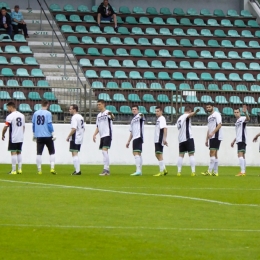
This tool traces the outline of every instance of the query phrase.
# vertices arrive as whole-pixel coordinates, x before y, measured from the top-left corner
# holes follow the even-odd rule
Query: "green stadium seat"
[[[20,104],[18,108],[19,111],[23,113],[28,113],[33,112],[29,104]]]
[[[206,69],[206,68],[203,62],[199,61],[195,61],[193,67],[197,69]]]
[[[151,24],[151,23],[148,17],[140,17],[139,19],[139,23],[142,24]]]
[[[168,115],[173,115],[171,114],[176,115],[176,111],[175,107],[169,106],[165,106],[164,111],[164,113]]]
[[[233,59],[240,59],[241,58],[238,53],[239,52],[233,51],[229,51],[228,54],[228,58]]]
[[[201,102],[205,104],[208,103],[214,103],[214,102],[211,97],[212,96],[207,95],[203,95],[202,97],[201,95]],[[187,102],[187,99],[186,100]]]
[[[195,59],[199,58],[199,56],[195,50],[188,50],[187,53],[187,57],[192,58],[197,58]]]
[[[131,16],[127,16],[125,19],[125,22],[131,24],[138,24],[137,19],[136,21],[135,17]]]
[[[172,14],[169,8],[165,7],[161,7],[163,8],[160,8],[160,14],[165,15],[172,15]]]
[[[177,39],[167,39],[166,41],[166,45],[171,46],[179,46],[179,45],[176,40]]]
[[[199,36],[199,34],[196,29],[188,29],[187,31],[187,35],[194,36]]]
[[[156,30],[154,29],[156,28],[146,28],[145,33],[149,35],[157,35],[158,34]]]
[[[154,50],[152,49],[146,49],[144,53],[145,56],[150,57],[157,57],[157,56]]]
[[[203,58],[213,58],[212,54],[208,51],[207,50],[203,50],[202,52],[201,50],[200,56]]]
[[[130,55],[136,57],[142,57],[143,55],[139,49],[131,49],[130,51]]]
[[[97,74],[96,75],[96,71],[92,70],[88,70],[85,72],[85,76],[88,78],[99,78]]]
[[[196,83],[195,85],[194,83],[194,90],[206,90],[204,85],[200,83]]]
[[[214,16],[222,17],[226,17],[225,16],[224,12],[220,9],[215,9],[213,13]]]
[[[107,67],[107,66],[104,61],[103,59],[95,59],[94,62],[94,66],[103,67]]]
[[[211,26],[219,26],[219,25],[216,19],[208,19],[207,22],[208,25]]]
[[[55,113],[63,113],[63,112],[59,104],[51,104],[49,108],[50,110],[50,112]]]
[[[189,39],[181,39],[180,41],[180,45],[184,46],[185,47],[192,47],[193,46],[190,41]]]
[[[133,13],[141,14],[145,13],[143,9],[141,8],[143,7],[139,7],[137,6],[133,8]]]
[[[208,86],[208,90],[213,91],[218,91],[219,89],[218,85],[213,83],[214,84],[209,84]]]
[[[143,106],[138,106],[139,112],[143,114],[148,114],[148,113],[145,107]]]
[[[133,62],[132,60],[124,60],[123,62],[123,66],[126,67],[136,67]]]
[[[225,91],[234,91],[233,87],[229,84],[225,84],[223,85],[222,86],[222,90]]]
[[[121,67],[121,66],[118,60],[114,59],[110,59],[108,62],[108,66],[111,67]]]
[[[6,58],[7,57],[1,56],[0,57],[0,64],[5,64],[3,65],[8,64],[8,62]],[[10,63],[13,63],[12,60],[13,57],[12,56]],[[21,58],[20,57],[16,57],[19,58],[21,61]],[[19,62],[19,64],[20,64],[20,63]],[[23,64],[23,63],[22,62],[22,64]]]
[[[102,70],[100,73],[100,77],[103,78],[113,78],[113,77],[110,71],[106,70]]]
[[[260,108],[252,108],[251,113],[253,116],[258,116],[260,112]]]
[[[62,10],[58,4],[51,4],[49,7],[51,11],[55,12],[59,11],[63,11]]]
[[[233,37],[240,37],[240,36],[236,30],[229,30],[228,32],[228,36]]]
[[[91,33],[95,33],[100,34],[102,33],[99,26],[90,26],[89,30]]]
[[[108,44],[108,43],[105,37],[97,37],[96,39],[96,43],[99,44]]]
[[[121,17],[117,15],[117,23],[119,24],[123,24],[124,23]]]
[[[222,96],[216,96],[215,98],[215,102],[218,104],[228,104],[228,101],[227,101],[225,96],[221,95]]]
[[[79,16],[80,15],[77,15],[73,14],[75,15],[70,15],[70,21],[75,22],[82,22],[82,21]],[[92,22],[95,22],[94,18],[92,17],[94,21],[90,21]]]
[[[153,23],[156,24],[160,25],[165,24],[165,23],[161,17],[154,17],[153,19]]]
[[[124,71],[115,71],[115,78],[122,79],[127,79],[128,78]]]
[[[221,46],[222,46],[226,48],[233,48],[234,46],[231,42],[230,40],[222,40],[221,42]]]
[[[10,100],[11,98],[8,92],[6,91],[0,91],[0,100]]]
[[[143,78],[148,79],[152,79],[150,80],[157,79],[154,73],[155,72],[150,71],[146,71],[145,73],[144,71],[144,75]]]
[[[96,89],[100,88],[104,88],[104,86],[102,82],[98,81],[93,81],[95,82],[92,82],[91,88],[98,88]]]
[[[158,75],[158,79],[163,80],[171,80],[171,78],[168,73],[169,72],[159,72]],[[157,83],[151,83],[154,84],[159,84]]]
[[[152,41],[152,45],[165,45],[161,38],[154,38]]]
[[[28,69],[21,68],[17,69],[16,74],[16,75],[22,77],[26,77],[24,76],[29,77],[30,76],[27,70]]]
[[[118,37],[111,37],[110,40],[111,45],[112,44],[121,45],[123,44],[120,38]]]
[[[137,71],[130,71],[129,76],[129,78],[134,79],[142,79],[142,78],[139,72]]]
[[[223,30],[218,29],[214,31],[214,35],[218,37],[226,37],[227,36]]]
[[[110,94],[105,93],[101,93],[98,95],[98,99],[101,99],[105,101],[112,101],[109,95]]]
[[[189,84],[187,83],[181,83],[179,86],[179,90],[191,90],[191,88]]]
[[[227,16],[236,17],[240,16],[239,15],[236,10],[231,10],[231,9],[227,11]]]
[[[241,81],[242,80],[239,75],[238,73],[230,73],[229,76],[229,80],[232,81]]]
[[[19,85],[18,81],[16,80],[8,80],[6,85],[8,86],[6,87],[18,87]]]
[[[23,80],[22,82],[22,86],[25,87],[34,87],[34,84],[32,80]]]
[[[64,14],[57,14],[55,17],[55,19],[59,22],[64,22],[68,21],[68,20]]]
[[[186,107],[183,106],[179,107],[179,114],[184,114],[185,108]]]
[[[4,52],[9,53],[17,53],[17,51],[15,47],[15,46],[10,45],[6,45],[5,48]]]
[[[199,39],[195,39],[194,42],[194,46],[199,47],[206,47],[206,45],[203,40]]]
[[[142,82],[138,82],[136,85],[136,89],[147,89],[148,88],[146,83]]]
[[[160,28],[159,33],[159,34],[164,35],[172,35],[172,34],[168,28]]]
[[[248,69],[245,63],[243,62],[238,62],[235,64],[235,68],[239,70],[248,70]]]
[[[240,84],[236,86],[236,90],[239,91],[248,91],[247,87],[245,85],[241,84]]]
[[[227,79],[224,73],[216,73],[214,79],[220,81],[227,81]]]
[[[243,53],[242,51],[242,58],[245,59],[254,59],[254,57],[251,52],[244,51]],[[256,54],[256,58],[260,58],[257,56],[257,52]]]
[[[121,88],[126,89],[133,89],[133,87],[131,83],[132,82],[122,82],[121,87]]]
[[[120,106],[120,113],[125,114],[132,114],[131,108],[128,106]]]
[[[195,18],[194,21],[194,25],[201,26],[206,26],[206,25],[202,19],[200,18]]]
[[[243,80],[248,81],[256,81],[256,80],[252,74],[250,73],[247,73],[243,74]]]
[[[242,104],[242,102],[239,96],[231,96],[229,100],[229,103],[234,104]]]
[[[259,28],[259,25],[256,20],[249,20],[248,22],[248,26],[251,27],[255,28]]]
[[[129,35],[130,33],[127,27],[122,27],[122,26],[118,28],[118,33],[125,35]]]
[[[211,16],[212,15],[208,9],[201,9],[201,10],[200,14],[206,16]]]
[[[194,15],[199,15],[199,14],[196,9],[192,8],[190,8],[187,10],[187,14],[189,15],[196,16]]]
[[[182,50],[174,50],[172,56],[178,58],[185,58],[185,56]]]
[[[85,5],[79,5],[77,10],[80,12],[90,12],[87,6]]]
[[[111,89],[119,89],[119,87],[117,83],[115,82],[110,82],[112,81],[108,82],[107,81],[106,88]]]
[[[223,114],[227,116],[233,116],[234,114],[234,112],[232,108],[230,107],[224,107],[222,111]]]
[[[74,36],[68,36],[67,41],[69,44],[79,44],[80,43],[78,39],[78,37]]]
[[[189,61],[181,61],[179,65],[180,68],[188,69],[192,69],[192,67]]]
[[[204,36],[209,37],[213,36],[213,35],[209,29],[202,29],[201,31],[201,35]]]
[[[214,39],[210,40],[209,40],[207,44],[208,46],[213,47],[220,47],[220,45],[219,45],[217,40],[212,40]]]
[[[242,48],[247,48],[248,47],[243,40],[236,40],[235,43],[235,47]]]
[[[132,29],[132,33],[137,35],[141,35],[144,34],[144,33],[140,27],[133,27]]]
[[[132,102],[141,102],[141,100],[139,96],[140,95],[134,94],[129,94],[128,96],[128,100]]]
[[[158,56],[163,57],[171,57],[171,56],[168,50],[164,49],[160,49],[162,50],[159,50]]]
[[[106,108],[108,110],[112,113],[114,114],[118,114],[118,112],[115,106],[111,105],[107,105]]]
[[[220,68],[217,62],[214,62],[212,61],[208,63],[208,69],[211,69],[216,70],[220,69]]]
[[[151,44],[148,40],[147,38],[139,38],[138,40],[138,44],[143,45],[151,45]]]
[[[181,103],[185,103],[185,102],[182,96],[180,95],[173,95],[172,100],[174,101],[172,102]]]
[[[150,68],[150,67],[146,60],[138,60],[137,63],[137,67],[144,68]]]
[[[71,12],[75,12],[76,11],[72,5],[68,4],[66,5],[65,5],[63,9],[65,10],[63,11]]]
[[[125,38],[124,39],[124,44],[129,45],[136,45],[135,39],[131,37],[127,37]]]
[[[81,58],[79,62],[80,66],[84,66],[82,67],[87,66],[91,67],[92,65],[89,59]]]
[[[111,34],[115,34],[116,33],[115,29],[111,26],[105,26],[103,30],[104,33]]]
[[[234,23],[235,26],[245,28],[243,27],[247,27],[243,20],[235,20]]]
[[[14,34],[14,41],[19,42],[26,42],[26,40],[24,36],[20,34],[16,34],[15,36]]]
[[[183,25],[189,26],[193,25],[190,20],[189,18],[181,18],[180,20],[180,24]]]
[[[99,6],[96,5],[92,6],[91,10],[92,12],[97,13],[98,9],[98,7]]]
[[[173,25],[179,25],[179,24],[176,19],[177,18],[167,18],[166,23],[166,24]]]
[[[172,78],[175,80],[185,80],[185,78],[181,72],[175,72],[172,74]]]
[[[146,12],[147,14],[154,15],[158,15],[158,13],[156,9],[157,8],[151,7],[147,7]]]
[[[114,54],[111,48],[103,48],[102,51],[102,55],[107,56],[114,56]]]
[[[173,14],[177,15],[181,15],[184,16],[185,14],[182,8],[174,8],[173,13]]]
[[[247,10],[241,10],[241,14],[240,12],[241,16],[248,17],[252,17],[251,13]]]
[[[2,69],[1,70],[1,75],[6,76],[14,76],[13,71],[9,68],[4,68]]]
[[[40,87],[49,87],[50,86],[48,82],[49,81],[44,80],[40,80],[37,82],[37,86]]]
[[[194,111],[198,109],[201,110],[196,114],[201,116],[205,116],[208,114],[204,111],[206,110],[202,107],[198,106],[199,107],[194,107]]]
[[[74,47],[73,50],[74,55],[86,55],[86,54],[83,48],[81,47]]]
[[[119,8],[119,12],[125,14],[131,14],[131,13],[128,7],[124,6],[122,6]]]
[[[157,60],[153,60],[151,63],[151,67],[156,68],[164,68],[164,67],[161,61]]]
[[[33,100],[37,100],[35,101],[41,100],[40,94],[37,92],[29,92],[28,97],[28,99]]]
[[[75,29],[75,32],[80,33],[88,33],[88,32],[85,26],[79,25],[77,25]],[[83,39],[82,40],[83,42]]]
[[[158,90],[162,89],[162,87],[160,83],[153,83],[150,85],[150,89],[154,89]],[[161,72],[158,73],[158,77],[159,79],[159,75]]]
[[[162,103],[169,103],[170,101],[169,97],[165,94],[159,94],[157,97],[157,101],[161,102]]]
[[[185,36],[186,35],[183,30],[184,29],[179,28],[175,28],[173,31],[173,34],[179,36]]]
[[[252,70],[260,70],[260,66],[259,63],[255,62],[253,62],[249,64],[249,69]]]
[[[167,68],[171,68],[174,69],[179,67],[177,66],[175,61],[166,61],[165,66]]]
[[[20,100],[26,100],[26,98],[23,92],[21,91],[17,91],[13,92],[13,99]]]
[[[221,67],[226,70],[233,70],[234,69],[233,65],[229,62],[223,62]]]
[[[254,38],[254,35],[250,32],[252,31],[247,30],[243,30],[241,33],[241,36],[250,38]]]
[[[118,48],[117,50],[116,48],[116,55],[121,56],[129,56],[129,54],[128,54],[126,49],[122,48]]]
[[[210,73],[206,72],[202,72],[204,73],[201,73],[200,79],[206,81],[212,81],[213,79]]]
[[[172,91],[176,91],[176,87],[174,83],[166,83],[165,85],[165,89],[172,90]]]
[[[258,42],[259,41],[249,41],[249,42],[248,46],[252,48],[260,48],[260,46]]]

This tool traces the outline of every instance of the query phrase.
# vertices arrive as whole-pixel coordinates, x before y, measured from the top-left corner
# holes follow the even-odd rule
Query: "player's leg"
[[[11,162],[12,168],[10,172],[8,173],[11,174],[17,174],[16,170],[17,158],[17,147],[16,143],[13,143],[9,141],[8,148],[8,150],[11,154]]]
[[[163,159],[163,145],[162,147],[161,143],[155,143],[155,155],[158,161],[159,165],[159,172],[160,173],[153,175],[157,177],[159,176],[163,176],[168,174],[168,172],[165,166]]]
[[[190,163],[191,169],[191,176],[196,176],[195,169],[195,156],[194,158],[195,148],[194,139],[192,138],[188,140],[187,141],[187,149],[189,156]]]
[[[179,144],[179,156],[177,162],[177,167],[178,173],[177,171],[177,176],[181,176],[181,173],[183,161],[184,156],[187,151],[187,146],[186,148],[187,141],[180,143]]]
[[[74,140],[70,141],[70,149],[69,149],[72,154],[72,158],[74,167],[74,172],[70,175],[81,175],[80,165],[80,161],[79,158],[78,153],[80,150],[81,145],[77,144],[76,145]]]
[[[44,139],[42,138],[37,138],[36,143],[37,141],[37,153],[36,162],[37,166],[38,174],[42,174],[42,168],[41,170],[42,160],[42,154],[45,144]]]
[[[236,176],[240,177],[238,176],[245,176],[245,143],[241,142],[239,142],[238,144],[237,142],[238,153],[238,157],[240,168],[240,173],[236,175]]]
[[[107,136],[108,137],[101,138],[100,148],[102,151],[104,167],[103,172],[100,174],[98,175],[102,176],[106,176],[110,175],[110,162],[109,158],[108,149],[110,149],[111,145],[111,137]]]
[[[213,171],[212,175],[214,176],[218,176],[218,151],[216,151],[215,157],[215,161],[213,169]]]
[[[58,173],[55,170],[55,153],[54,140],[53,142],[52,137],[49,137],[45,138],[45,144],[47,147],[49,152],[50,158],[50,174],[51,172],[54,176],[55,175]]]
[[[17,146],[17,158],[18,168],[18,172],[16,173],[21,174],[22,174],[22,157],[21,153],[22,151],[22,147],[23,143],[21,142],[22,143],[18,143]]]
[[[142,175],[142,159],[141,155],[142,151],[142,142],[141,138],[137,138],[139,139],[134,139],[133,142],[133,153],[135,160],[136,170],[137,171],[130,175],[134,176],[138,176]]]
[[[205,176],[210,176],[212,175],[212,171],[214,167],[216,158],[216,152],[218,149],[218,140],[217,140],[213,138],[209,140],[209,150],[210,160],[208,170],[205,172],[200,173]]]

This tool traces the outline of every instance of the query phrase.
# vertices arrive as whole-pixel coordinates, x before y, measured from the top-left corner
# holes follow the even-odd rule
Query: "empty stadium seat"
[[[170,101],[169,97],[165,94],[159,94],[157,97],[157,101],[161,102],[162,103],[169,103]]]
[[[194,25],[201,26],[206,26],[206,25],[203,20],[204,19],[199,18],[195,18],[194,21]]]
[[[65,10],[63,11],[71,12],[75,12],[76,11],[72,5],[68,4],[66,4],[63,9]]]
[[[104,88],[104,86],[102,82],[98,81],[94,81],[93,83],[92,81],[92,85],[91,88]]]
[[[13,71],[9,68],[3,68],[1,71],[1,75],[6,76],[14,76],[14,75]]]
[[[107,56],[114,56],[114,54],[111,48],[103,48],[102,51],[102,55]]]
[[[96,39],[96,43],[99,44],[108,44],[108,43],[105,37],[97,37]]]
[[[92,38],[93,37],[85,36],[83,37],[82,38],[82,43],[89,44],[94,44],[94,42]],[[96,47],[95,49],[97,50]]]
[[[20,100],[26,100],[26,98],[23,92],[21,91],[17,91],[13,92],[13,99]]]
[[[142,79],[142,78],[139,72],[137,71],[130,71],[129,76],[129,78],[136,79]]]
[[[247,70],[248,69],[245,63],[243,62],[238,62],[235,64],[235,68],[241,70]]]
[[[232,108],[230,107],[224,107],[222,111],[223,114],[227,116],[233,116],[234,114],[234,112]]]
[[[132,102],[141,102],[141,100],[138,94],[129,94],[128,96],[128,100]]]
[[[133,27],[132,29],[132,33],[137,35],[141,35],[144,34],[144,33],[140,27]]]
[[[150,80],[156,79],[156,78],[155,74],[151,71],[148,71],[144,72],[143,78],[148,79],[152,79]]]
[[[175,69],[173,68],[178,68],[178,66],[177,66],[175,61],[166,61],[165,66],[166,68],[170,68]]]
[[[242,104],[242,102],[239,96],[232,96],[229,98],[229,102],[233,104]]]
[[[94,62],[94,66],[102,67],[106,67],[107,66],[104,61],[103,59],[95,59]]]
[[[85,5],[79,5],[78,7],[78,11],[81,12],[90,12],[87,6]]]
[[[9,80],[11,79],[8,80],[6,85],[9,87],[18,87],[19,85],[18,81],[16,80]]]
[[[206,72],[202,72],[204,73],[201,73],[200,79],[206,81],[212,81],[213,79],[210,73]]]
[[[179,67],[182,68],[187,69],[191,69],[192,67],[188,61],[181,61]]]
[[[191,90],[191,88],[189,84],[187,83],[181,83],[179,86],[179,90]]]
[[[33,100],[37,100],[35,101],[41,100],[40,94],[37,92],[29,92],[28,97],[28,99]]]
[[[171,15],[172,14],[170,10],[168,10],[170,9],[166,7],[162,7],[161,9],[160,7],[160,14],[167,15]]]
[[[242,80],[239,75],[238,73],[230,73],[229,76],[229,80],[232,81],[241,81]]]
[[[185,78],[181,72],[175,72],[172,74],[172,78],[175,80],[185,80]]]
[[[86,54],[83,48],[81,47],[74,47],[73,49],[73,53],[76,55],[86,55]]]
[[[157,57],[157,56],[154,50],[152,49],[146,49],[144,53],[145,56],[150,57]]]
[[[43,71],[40,69],[32,69],[31,72],[31,76],[36,77],[44,77]]]
[[[141,14],[145,13],[143,9],[141,8],[143,7],[139,7],[137,6],[133,8],[133,13]]]
[[[96,71],[92,70],[88,70],[85,72],[85,76],[88,78],[98,78],[98,74],[97,76]]]
[[[139,49],[131,49],[130,51],[130,55],[136,57],[142,57],[143,55]]]
[[[215,70],[220,69],[220,68],[217,62],[212,61],[208,63],[208,68],[210,69],[214,69]]]
[[[110,71],[106,70],[102,70],[100,73],[100,77],[103,78],[113,78],[113,77]]]
[[[20,104],[18,108],[19,111],[23,113],[28,113],[32,112],[32,110],[29,104]]]
[[[195,85],[194,83],[194,90],[206,90],[204,85],[200,83],[196,83]]]
[[[120,113],[125,114],[132,114],[131,108],[128,106],[120,106]]]
[[[216,96],[215,98],[215,102],[218,104],[228,104],[228,100],[227,102],[226,97],[221,95],[222,96]]]
[[[163,40],[159,38],[155,38],[152,40],[152,44],[155,45],[165,45],[163,41],[161,41]]]
[[[18,76],[25,77],[25,76],[29,77],[30,76],[27,70],[27,69],[26,69],[21,68],[17,69],[16,75]]]
[[[124,71],[115,71],[115,78],[124,79],[128,78]]]
[[[160,83],[153,83],[150,85],[150,89],[162,89],[162,87]],[[159,74],[161,73],[160,71]],[[164,73],[164,72],[163,71],[163,73]],[[158,77],[159,79],[159,76]]]
[[[160,28],[159,33],[159,34],[164,35],[172,35],[172,34],[168,28]]]
[[[59,104],[51,104],[49,108],[50,112],[55,113],[62,113],[63,112]]]
[[[101,93],[98,95],[98,99],[101,99],[105,101],[112,101],[109,95],[110,94],[105,93]]]
[[[226,84],[222,85],[222,90],[225,91],[233,91],[234,90],[232,86],[229,84]]]
[[[32,80],[23,80],[22,82],[22,86],[25,87],[34,87],[34,84]]]
[[[199,15],[196,9],[192,8],[190,8],[187,10],[187,14],[190,15]]]
[[[235,46],[231,43],[231,41],[230,40],[222,40],[221,42],[221,46],[228,48],[231,48]]]
[[[148,14],[154,15],[158,15],[158,13],[156,9],[157,8],[151,7],[147,7],[146,12]]]
[[[165,85],[165,89],[172,90],[172,91],[176,91],[176,87],[174,83],[166,83]]]
[[[167,39],[166,41],[166,45],[171,46],[179,46],[179,45],[175,39]]]
[[[8,92],[6,91],[0,91],[0,100],[10,100],[11,98]]]
[[[111,36],[110,41],[111,44],[115,44],[119,45],[123,44],[120,38],[118,37],[112,37]]]
[[[127,27],[122,27],[122,26],[118,28],[118,33],[125,35],[131,34],[130,33]]]
[[[44,80],[40,80],[37,82],[37,86],[40,87],[49,87],[49,85],[48,81]]]
[[[155,24],[159,24],[160,25],[165,24],[165,23],[161,17],[154,17],[153,20],[154,25]]]
[[[203,62],[199,61],[195,61],[197,62],[194,62],[194,68],[199,69],[206,69],[206,68]]]
[[[108,66],[113,67],[121,67],[121,65],[120,65],[118,60],[114,59],[110,59],[108,62]]]
[[[80,15],[78,15],[72,14],[74,15],[70,15],[70,19],[69,17],[70,21],[75,22],[82,22],[82,21],[79,16]],[[96,21],[94,19],[93,18],[92,22]]]
[[[85,26],[81,25],[77,25],[75,29],[75,32],[80,33],[87,33],[88,32]]]
[[[113,100],[119,102],[126,102],[127,101],[124,96],[123,94],[119,93],[115,93],[113,96]]]
[[[153,60],[151,63],[151,67],[158,68],[164,68],[164,66],[163,66],[161,61],[157,60]]]
[[[167,18],[166,23],[166,24],[175,25],[179,25],[179,24],[176,19],[177,18]]]
[[[43,94],[43,98],[49,101],[56,101],[57,99],[54,93],[52,92],[46,92]]]
[[[112,113],[114,114],[118,114],[118,112],[115,106],[111,105],[107,105],[106,108],[108,110]]]
[[[7,57],[1,56],[0,57],[0,64],[8,64],[8,62],[6,58]],[[13,57],[12,57],[10,62],[13,63],[12,60]],[[21,60],[21,59],[19,56],[20,60]],[[22,62],[22,64],[23,64],[23,63]]]
[[[79,62],[80,64],[80,66],[92,66],[92,65],[89,59],[81,58]]]

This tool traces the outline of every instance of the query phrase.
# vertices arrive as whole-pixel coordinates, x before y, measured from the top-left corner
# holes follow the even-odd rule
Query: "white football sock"
[[[137,155],[133,156],[135,157],[136,171],[137,172],[141,172],[141,156]]]
[[[244,157],[244,164],[245,174],[246,172],[246,159]]]
[[[190,164],[192,172],[193,173],[195,173],[195,157],[194,156],[190,156],[189,158],[190,160]]]
[[[142,173],[142,168],[143,164],[142,153],[140,156],[140,170]]]
[[[216,159],[215,156],[211,156],[213,157],[210,157],[210,162],[208,170],[210,172],[212,172],[215,162]]]
[[[183,157],[178,157],[177,164],[178,169],[178,173],[180,173],[182,168]]]
[[[50,163],[51,169],[54,169],[55,167],[55,154],[51,154],[50,157]]]
[[[214,167],[214,172],[217,173],[218,173],[218,160],[216,157]]]
[[[105,170],[109,170],[109,160],[108,151],[102,150],[103,158],[104,168]]]
[[[79,157],[77,156],[73,156],[73,162],[76,173],[80,172],[80,164]]]
[[[22,155],[21,154],[17,154],[18,170],[21,170],[22,168]]]
[[[37,167],[38,171],[41,171],[42,157],[42,155],[37,155],[36,159]]]
[[[162,160],[163,161],[159,161],[159,164],[160,172],[163,172],[165,168],[164,161]]]
[[[241,173],[245,173],[245,161],[243,157],[239,157],[238,160],[239,158],[240,169],[241,167]]]
[[[16,171],[17,156],[16,154],[15,155],[11,155],[12,169],[12,171]]]

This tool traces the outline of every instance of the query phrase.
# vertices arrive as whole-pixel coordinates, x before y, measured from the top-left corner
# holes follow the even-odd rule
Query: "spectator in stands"
[[[4,7],[2,7],[0,17],[0,28],[1,28],[5,29],[7,34],[12,38],[12,26],[11,21],[12,23],[11,17],[7,12],[6,8]]]
[[[111,22],[113,18],[114,24],[114,28],[116,32],[118,28],[117,24],[117,20],[116,15],[112,7],[109,3],[108,0],[104,0],[100,5],[98,8],[98,12],[97,21],[99,28],[100,26],[100,22],[103,21],[107,21]]]
[[[15,34],[18,34],[18,29],[22,29],[25,37],[28,38],[29,38],[27,28],[26,22],[25,24],[23,16],[22,14],[19,10],[19,6],[17,5],[15,5],[14,10],[11,15],[13,28]]]

